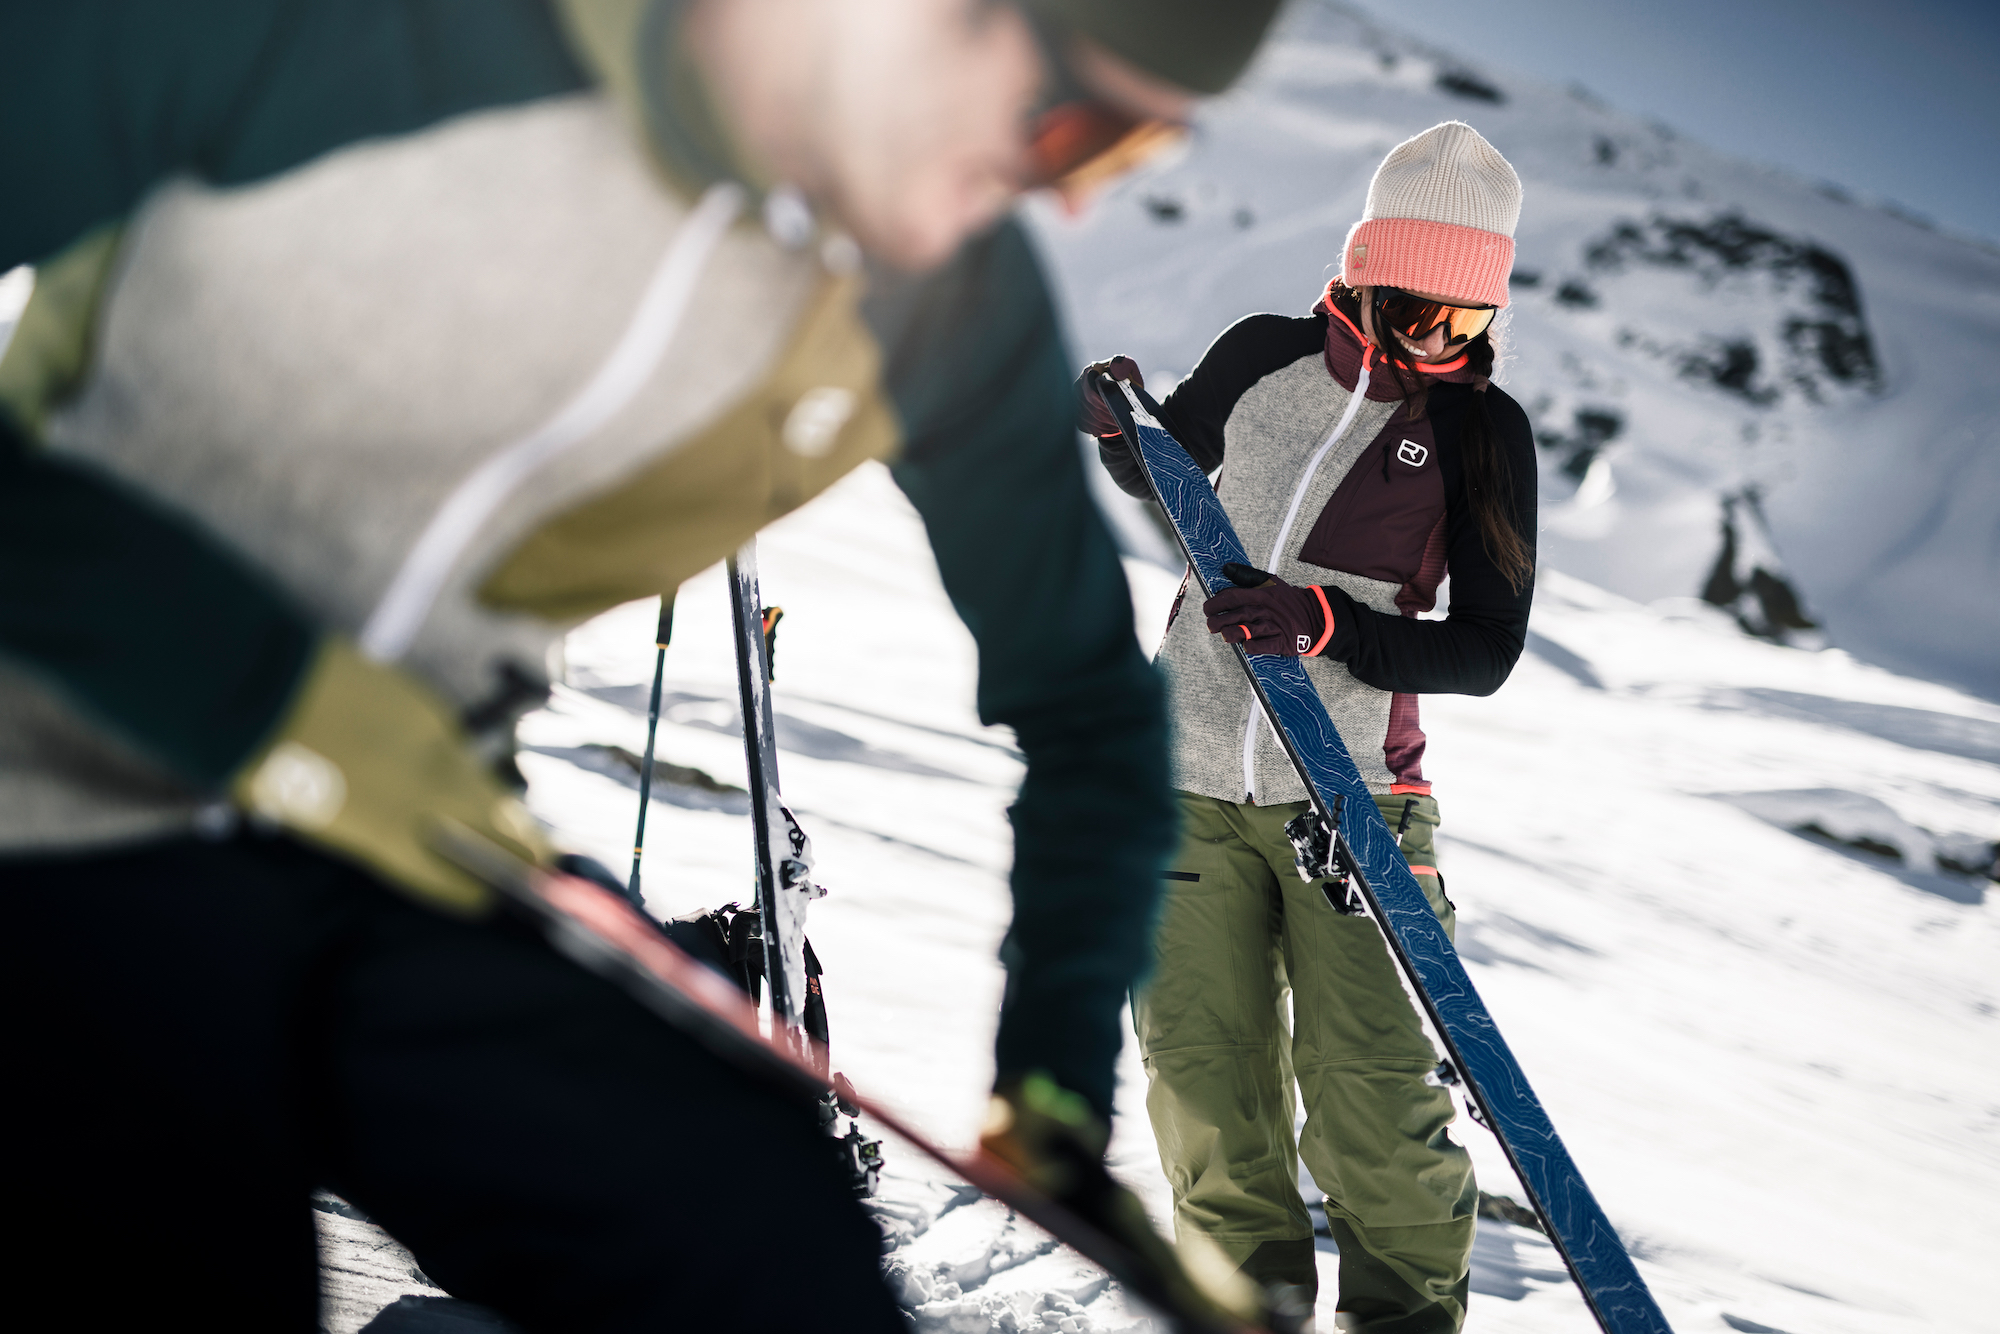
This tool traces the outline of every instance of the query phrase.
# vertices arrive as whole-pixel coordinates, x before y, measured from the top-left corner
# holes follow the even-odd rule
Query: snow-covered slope
[[[1164,389],[1229,322],[1254,311],[1304,312],[1331,275],[1376,163],[1392,144],[1441,119],[1467,119],[1508,155],[1525,181],[1510,329],[1517,354],[1505,384],[1533,416],[1543,447],[1544,555],[1553,566],[1640,600],[1710,593],[1759,627],[1785,631],[1785,580],[1834,642],[1876,661],[2000,696],[2000,435],[1993,423],[2000,339],[2000,255],[1768,170],[1740,163],[1573,93],[1492,72],[1406,39],[1335,3],[1297,4],[1245,85],[1204,113],[1198,137],[1181,162],[1130,181],[1080,219],[1038,208],[1039,230],[1062,281],[1080,359],[1130,352]],[[1733,576],[1715,580],[1726,525],[1733,530]]]
[[[1779,647],[1744,636],[1727,614],[1689,597],[1646,606],[1551,571],[1540,582],[1530,653],[1497,696],[1425,702],[1445,823],[1441,847],[1471,972],[1678,1329],[1892,1334],[1988,1324],[1987,1296],[1969,1278],[2000,1244],[1987,1202],[2000,1188],[2000,1081],[1989,1058],[2000,1032],[2000,930],[1989,880],[1957,870],[1989,860],[2000,833],[2000,707],[1826,651]],[[759,548],[767,600],[786,606],[775,691],[785,792],[814,839],[829,897],[813,905],[810,933],[824,961],[837,1065],[949,1142],[970,1143],[987,1088],[1009,849],[1004,813],[1020,771],[1006,735],[980,728],[972,712],[973,654],[936,580],[917,517],[873,466],[766,533]],[[1134,1319],[1119,1295],[891,1142],[885,1216],[902,1242],[891,1262],[923,1330],[1127,1329]],[[654,608],[638,603],[594,621],[570,639],[569,685],[525,727],[533,805],[579,849],[623,869],[636,797],[629,771],[604,747],[641,748]],[[723,584],[713,570],[682,591],[660,754],[730,784],[743,782]],[[650,819],[645,888],[662,915],[750,895],[749,832],[739,797],[678,785]],[[1585,1332],[1590,1323],[1545,1241],[1520,1227],[1481,1222],[1471,1331]],[[1167,1203],[1142,1105],[1143,1075],[1128,1051],[1115,1157],[1157,1210]],[[1143,639],[1155,642],[1176,576],[1132,560]],[[1489,1191],[1518,1192],[1485,1132],[1460,1124]],[[924,625],[924,634],[885,646],[883,624]]]

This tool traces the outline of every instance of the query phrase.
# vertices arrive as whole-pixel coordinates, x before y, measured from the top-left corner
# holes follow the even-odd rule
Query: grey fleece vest
[[[1240,398],[1224,425],[1225,461],[1218,487],[1220,500],[1253,562],[1293,584],[1337,586],[1362,605],[1395,616],[1400,585],[1309,564],[1297,554],[1326,503],[1402,403],[1370,401],[1340,387],[1316,352],[1262,378]],[[1266,805],[1305,800],[1307,793],[1262,716],[1230,648],[1205,628],[1198,588],[1190,586],[1182,596],[1157,656],[1169,685],[1174,783],[1185,790],[1232,802]],[[1341,661],[1308,657],[1305,668],[1372,792],[1386,795],[1395,779],[1383,762],[1393,694],[1357,681]]]

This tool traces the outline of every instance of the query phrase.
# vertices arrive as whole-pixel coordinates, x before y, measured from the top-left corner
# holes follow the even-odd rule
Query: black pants
[[[448,1290],[534,1330],[902,1330],[903,1322],[879,1276],[877,1232],[852,1198],[812,1112],[735,1074],[613,988],[552,953],[530,930],[502,919],[474,925],[431,914],[349,867],[283,839],[248,835],[222,843],[179,841],[106,856],[0,861],[6,1081],[9,1291],[79,1298],[97,1328],[142,1328],[182,1313],[205,1329],[314,1330],[318,1285],[309,1192],[320,1184],[352,1200],[412,1249],[426,1273]]]

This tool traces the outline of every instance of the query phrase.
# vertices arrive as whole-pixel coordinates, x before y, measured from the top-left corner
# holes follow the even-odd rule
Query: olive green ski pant
[[[1317,1291],[1312,1225],[1297,1185],[1300,1157],[1325,1196],[1328,1223],[1340,1252],[1339,1327],[1376,1334],[1452,1334],[1464,1320],[1477,1195],[1469,1155],[1446,1131],[1456,1112],[1447,1091],[1424,1081],[1438,1059],[1372,920],[1335,913],[1318,883],[1300,880],[1282,826],[1306,805],[1242,806],[1182,791],[1180,844],[1167,881],[1155,972],[1134,998],[1134,1020],[1149,1078],[1148,1109],[1174,1196],[1177,1227],[1205,1233],[1254,1279]],[[1439,817],[1432,797],[1377,798],[1402,847],[1448,933],[1455,919],[1436,872],[1432,838]],[[1294,1142],[1294,1082],[1307,1119]]]

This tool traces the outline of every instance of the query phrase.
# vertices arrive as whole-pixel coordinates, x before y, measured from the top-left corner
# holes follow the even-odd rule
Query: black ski
[[[752,826],[755,876],[765,955],[765,975],[775,1032],[783,1031],[796,1043],[806,992],[804,921],[809,900],[823,893],[810,880],[809,842],[781,799],[771,696],[773,634],[782,609],[762,606],[754,538],[727,561]]]

